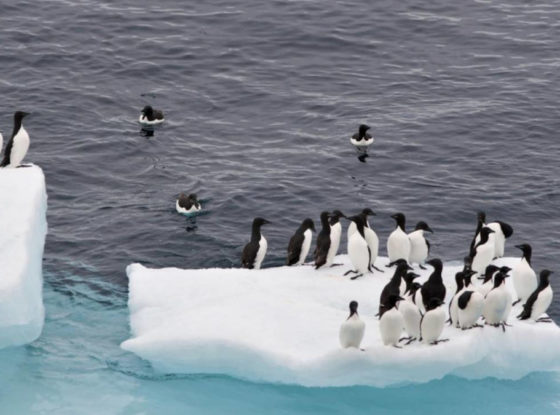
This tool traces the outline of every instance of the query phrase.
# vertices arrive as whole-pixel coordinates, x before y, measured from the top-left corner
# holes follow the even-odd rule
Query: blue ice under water
[[[0,350],[0,414],[48,413],[65,414],[175,414],[268,413],[287,414],[388,413],[413,414],[451,411],[455,414],[496,413],[522,414],[527,413],[551,414],[560,412],[560,376],[554,373],[535,373],[515,382],[492,379],[471,381],[451,376],[424,384],[384,388],[360,387],[336,388],[309,388],[289,385],[257,384],[220,376],[193,375],[189,376],[165,376],[156,374],[147,363],[120,348],[118,344],[129,336],[126,293],[117,286],[77,276],[46,274],[45,295],[47,318],[43,335],[29,346]]]

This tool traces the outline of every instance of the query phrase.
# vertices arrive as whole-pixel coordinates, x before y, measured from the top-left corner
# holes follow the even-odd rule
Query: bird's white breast
[[[360,273],[364,273],[368,272],[369,264],[369,252],[367,243],[364,239],[359,232],[354,232],[348,241],[348,254],[353,265],[355,270]]]
[[[403,317],[405,329],[409,336],[417,338],[421,337],[420,336],[420,327],[421,315],[418,307],[414,304],[408,301],[400,301],[398,304],[398,309],[401,313]]]
[[[479,245],[476,249],[476,253],[472,261],[471,267],[473,271],[477,271],[478,275],[482,275],[487,267],[493,259],[494,255],[494,239],[492,235],[490,235],[488,240],[485,244]]]
[[[503,317],[507,307],[507,295],[503,284],[499,287],[491,290],[486,296],[484,302],[483,315],[487,323],[492,324],[497,324],[502,322]]]
[[[369,138],[363,138],[359,141],[355,139],[352,137],[350,140],[351,144],[358,147],[363,147],[371,145],[374,141],[374,137],[372,136]]]
[[[308,228],[304,233],[304,240],[302,244],[301,250],[300,257],[297,263],[299,265],[303,264],[304,263],[310,249],[311,244],[312,240],[312,231]]]
[[[446,318],[444,308],[443,306],[440,306],[435,309],[428,311],[424,316],[422,320],[421,327],[421,334],[423,342],[428,343],[438,340],[443,330]]]
[[[512,276],[514,287],[518,297],[524,303],[537,287],[538,286],[536,274],[529,264],[525,258],[522,258],[520,262],[515,265],[512,271]]]
[[[10,157],[10,166],[15,167],[19,166],[23,160],[28,150],[30,142],[29,135],[22,125],[13,140],[13,144]]]
[[[327,267],[331,266],[337,253],[339,248],[341,235],[341,230],[342,232],[340,221],[330,227],[330,239],[331,243],[327,254],[327,258],[325,266]]]
[[[409,234],[410,243],[411,247],[409,259],[411,263],[423,263],[428,255],[428,246],[424,237],[424,230],[417,230],[410,233]]]
[[[261,238],[259,242],[259,247],[255,260],[254,268],[256,269],[260,269],[262,262],[263,261],[266,254],[267,248],[267,240],[261,234]]]
[[[370,228],[364,228],[364,232],[365,238],[371,253],[371,264],[373,265],[378,255],[379,241],[377,236],[375,232]]]
[[[387,242],[387,246],[388,254],[390,262],[397,261],[395,260],[402,259],[409,260],[410,252],[410,241],[407,234],[398,226],[390,235]]]
[[[477,321],[480,317],[482,313],[484,303],[484,299],[483,295],[474,290],[465,309],[458,309],[458,316],[459,324],[461,328],[469,328],[473,326]]]
[[[552,301],[553,297],[553,291],[550,285],[543,290],[539,292],[537,299],[533,305],[531,312],[531,319],[535,320],[542,316],[548,309]]]
[[[384,313],[381,318],[379,322],[379,327],[382,339],[385,345],[396,345],[401,335],[402,331],[404,327],[404,319],[402,315],[396,308],[392,308]]]
[[[178,213],[183,214],[190,214],[195,213],[200,211],[201,209],[200,205],[193,204],[191,207],[192,208],[187,209],[181,206],[180,207],[179,200],[177,200],[176,203],[176,209]]]
[[[352,347],[359,348],[365,332],[365,323],[355,314],[348,319],[341,325],[339,333],[339,338],[341,346],[344,348]]]

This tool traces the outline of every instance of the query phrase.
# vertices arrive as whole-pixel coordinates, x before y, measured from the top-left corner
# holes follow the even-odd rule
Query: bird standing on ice
[[[14,112],[14,122],[13,131],[10,140],[8,141],[4,150],[4,155],[0,167],[19,167],[26,155],[29,147],[30,141],[29,136],[22,123],[24,117],[28,116],[28,112],[19,111]]]
[[[339,340],[342,347],[347,348],[351,347],[355,348],[359,348],[365,332],[365,323],[360,318],[357,311],[358,307],[358,302],[352,300],[349,305],[350,313],[346,321],[341,325],[339,333]]]
[[[397,225],[395,229],[390,235],[387,242],[387,250],[390,263],[391,263],[399,259],[403,259],[408,262],[410,254],[411,248],[410,240],[405,231],[405,227],[406,219],[404,214],[400,213],[397,213],[391,216],[396,222]]]
[[[329,267],[333,265],[334,259],[337,254],[340,244],[341,235],[342,231],[342,227],[340,221],[341,218],[345,218],[345,215],[339,210],[334,210],[330,215],[329,223],[330,225],[330,243],[327,255],[325,267]]]
[[[322,228],[317,237],[316,244],[316,248],[314,252],[315,269],[318,269],[323,266],[327,263],[327,259],[330,248],[331,242],[330,233],[331,235],[331,227],[329,221],[329,211],[323,211],[320,216]]]
[[[310,249],[312,237],[312,233],[315,229],[312,219],[306,218],[301,224],[289,241],[287,261],[287,265],[301,265],[304,263]]]
[[[145,125],[152,125],[161,124],[164,120],[164,116],[162,110],[153,109],[151,105],[146,105],[142,110],[139,119],[139,123]]]
[[[483,313],[482,312],[486,324],[496,327],[501,326],[505,332],[505,323],[508,317],[506,313],[508,309],[508,305],[511,306],[511,304],[505,284],[505,279],[508,275],[498,272],[494,277],[494,287],[486,296],[484,300]]]
[[[369,208],[364,208],[360,214],[365,224],[364,231],[365,238],[371,253],[371,267],[383,273],[374,264],[376,259],[377,259],[379,247],[379,240],[377,235],[374,230],[370,226],[367,217],[369,216],[373,216],[376,214]]]
[[[387,309],[380,318],[379,327],[382,340],[384,345],[390,345],[399,348],[398,343],[404,328],[404,319],[401,313],[396,306],[397,302],[404,299],[397,295],[390,295],[384,305]]]
[[[417,263],[421,269],[426,269],[423,265],[429,254],[430,245],[429,241],[425,238],[424,233],[425,231],[433,233],[433,231],[426,222],[420,220],[417,224],[414,231],[408,234],[410,241],[411,250],[410,251],[409,262],[412,264]]]
[[[193,193],[193,194],[186,195],[182,192],[176,202],[176,211],[181,214],[191,214],[199,212],[201,210],[201,206],[197,198],[197,195]]]
[[[517,295],[517,299],[514,304],[521,302],[524,304],[537,287],[537,279],[535,271],[531,268],[532,247],[528,244],[523,244],[515,246],[519,249],[523,252],[521,260],[514,266],[512,274],[513,284]]]
[[[365,224],[361,216],[359,215],[348,218],[351,222],[348,229],[348,236],[349,234],[347,245],[348,254],[352,263],[354,270],[350,270],[344,274],[346,275],[352,273],[358,274],[352,277],[352,279],[357,279],[366,273],[371,272],[371,255],[369,247],[366,241],[364,232]]]
[[[263,260],[266,254],[267,248],[267,241],[261,234],[261,226],[270,223],[270,222],[262,218],[258,217],[253,220],[251,239],[245,246],[242,253],[242,267],[250,269],[260,269]]]
[[[470,255],[472,259],[471,269],[481,275],[492,260],[494,256],[494,240],[492,235],[494,231],[488,227],[483,227],[480,232],[480,239],[474,246]]]
[[[471,290],[464,290],[459,297],[457,302],[458,312],[458,319],[459,327],[464,330],[470,329],[474,327],[483,327],[476,323],[481,316],[484,304],[484,298],[480,292]]]
[[[541,271],[539,285],[529,297],[523,308],[523,312],[517,317],[522,320],[530,319],[539,322],[551,322],[552,320],[548,317],[539,317],[542,315],[548,310],[553,298],[553,292],[549,282],[549,276],[553,272],[545,269]]]
[[[424,283],[420,291],[422,300],[419,305],[417,304],[421,311],[427,310],[429,301],[434,298],[444,301],[446,292],[446,288],[443,283],[442,276],[443,265],[440,259],[435,258],[425,262],[430,265],[434,268],[434,269],[428,280]]]
[[[438,343],[447,341],[450,339],[439,339],[443,330],[445,322],[445,311],[443,305],[444,304],[442,300],[434,297],[429,300],[426,308],[426,312],[422,317],[420,328],[421,342],[432,345],[437,345]]]
[[[403,317],[405,330],[408,337],[400,338],[399,341],[408,340],[406,344],[410,344],[412,341],[420,339],[420,325],[422,317],[420,311],[416,305],[411,301],[406,299],[403,301],[399,301],[397,306]]]
[[[395,261],[397,266],[395,271],[391,279],[385,286],[381,292],[380,296],[378,316],[380,317],[388,310],[389,298],[391,295],[400,296],[400,288],[403,281],[408,272],[411,268],[404,259]]]

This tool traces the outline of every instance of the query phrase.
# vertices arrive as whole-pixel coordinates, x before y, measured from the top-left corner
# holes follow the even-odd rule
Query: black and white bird
[[[407,337],[400,338],[399,341],[408,340],[407,344],[411,343],[412,341],[420,339],[420,324],[422,316],[419,309],[414,302],[407,299],[398,302],[397,308],[401,313],[403,317],[405,330],[407,334]],[[413,291],[413,287],[411,283],[410,291]]]
[[[326,264],[331,242],[330,233],[331,235],[331,226],[329,222],[329,211],[323,211],[320,216],[320,219],[322,227],[320,232],[318,234],[316,242],[316,247],[314,253],[315,268],[318,269]]]
[[[394,294],[389,296],[385,305],[387,309],[380,318],[379,325],[380,332],[383,344],[386,345],[390,345],[399,348],[398,343],[404,328],[404,319],[401,313],[397,308],[397,302],[404,300],[399,296]]]
[[[532,247],[528,244],[521,244],[515,246],[523,252],[521,260],[514,266],[512,274],[513,283],[517,296],[517,300],[513,303],[515,304],[521,301],[524,305],[530,295],[534,292],[538,285],[535,271],[531,268]]]
[[[409,260],[411,264],[417,263],[421,269],[426,269],[423,265],[429,254],[430,246],[430,242],[424,237],[424,232],[429,232],[433,233],[433,231],[425,221],[421,221],[417,223],[414,231],[408,234],[410,241],[410,247],[411,245]]]
[[[422,313],[427,309],[428,303],[431,299],[436,298],[443,302],[445,298],[446,288],[443,283],[442,276],[443,265],[441,260],[437,258],[433,258],[425,262],[434,268],[432,273],[428,279],[423,285],[420,291],[422,299],[421,304],[417,304]]]
[[[181,193],[176,201],[176,211],[181,214],[185,214],[187,215],[196,213],[200,211],[201,207],[200,203],[197,198],[197,195],[193,193],[186,195],[185,193]]]
[[[399,259],[403,259],[409,261],[411,246],[410,240],[405,230],[406,219],[404,214],[400,213],[397,213],[391,216],[396,222],[396,228],[390,235],[387,242],[387,247],[389,262],[392,263]]]
[[[154,125],[161,124],[164,120],[164,116],[162,111],[155,109],[150,105],[146,105],[142,110],[139,119],[139,123],[145,125]]]
[[[461,295],[464,289],[464,282],[465,272],[461,271],[456,273],[455,277],[456,287],[456,291],[451,300],[449,304],[449,316],[450,324],[454,327],[459,327],[458,318],[458,306],[457,304],[459,296]]]
[[[363,274],[371,272],[371,255],[369,247],[365,237],[365,224],[362,216],[358,215],[348,218],[351,222],[348,229],[348,234],[347,249],[353,268],[353,269],[344,274],[353,273],[358,274],[352,277],[352,279],[356,279],[362,276]]]
[[[486,267],[485,272],[479,279],[483,279],[483,283],[475,288],[475,289],[485,297],[488,292],[493,288],[494,284],[493,277],[495,273],[499,271],[500,268],[492,264],[491,264]]]
[[[312,233],[315,229],[312,219],[306,218],[301,224],[294,234],[290,239],[288,247],[288,252],[286,264],[290,266],[293,265],[300,265],[304,264],[310,249],[312,238]]]
[[[29,113],[21,111],[16,111],[14,114],[14,124],[11,137],[5,146],[3,158],[0,164],[0,167],[11,167],[15,168],[20,166],[27,153],[30,143],[29,135],[23,126],[23,120]]]
[[[480,239],[474,246],[470,255],[472,259],[471,269],[481,276],[494,257],[494,239],[493,237],[494,231],[488,227],[483,227],[480,232]]]
[[[475,244],[481,239],[480,231],[484,226],[488,227],[494,231],[492,242],[494,246],[494,254],[493,258],[500,258],[504,256],[506,239],[512,236],[513,232],[513,228],[508,224],[501,221],[497,221],[486,224],[486,216],[484,212],[479,212],[477,218],[477,230],[474,237],[473,242]]]
[[[485,296],[483,310],[482,314],[485,320],[485,324],[497,327],[501,326],[505,332],[505,325],[508,317],[506,314],[508,309],[511,305],[510,297],[505,285],[505,278],[507,278],[507,274],[499,272],[494,275],[494,286],[490,292]]]
[[[379,240],[377,235],[373,229],[370,225],[368,220],[368,216],[375,216],[375,213],[369,208],[364,208],[360,214],[365,224],[364,233],[366,241],[370,250],[371,256],[371,267],[379,271],[383,272],[374,265],[378,255],[379,247]]]
[[[401,283],[403,282],[403,278],[407,275],[407,273],[411,268],[404,259],[396,260],[396,269],[391,279],[385,286],[382,291],[380,295],[379,308],[378,314],[380,318],[388,309],[389,297],[392,295],[396,296],[400,296],[401,288]]]
[[[548,317],[540,317],[548,310],[553,298],[553,291],[549,282],[549,277],[552,271],[546,269],[541,271],[540,278],[538,286],[535,290],[529,297],[526,303],[524,304],[522,313],[517,317],[521,320],[525,320],[530,319],[537,322],[551,322],[552,320]]]
[[[414,279],[415,279],[421,276],[420,275],[413,272],[408,272],[402,279],[400,287],[400,295],[405,297],[404,298],[409,301],[413,302],[413,299],[409,297],[413,290]],[[404,283],[404,290],[403,287],[403,281]]]
[[[420,324],[420,331],[421,341],[426,344],[435,345],[442,342],[448,341],[450,339],[440,339],[445,323],[446,317],[445,310],[443,306],[443,302],[440,298],[434,297],[427,302],[426,311],[423,315]]]
[[[357,133],[356,133],[351,137],[350,141],[354,146],[361,147],[370,146],[374,141],[374,139],[367,131],[371,128],[367,125],[361,124]]]
[[[267,241],[261,233],[261,226],[271,223],[263,218],[258,217],[253,220],[251,238],[250,242],[246,244],[243,250],[241,263],[243,268],[254,269],[260,269],[263,260],[266,254],[267,248]]]
[[[478,241],[479,240],[479,236],[481,229],[485,226],[486,216],[485,212],[481,211],[480,210],[477,214],[477,226],[473,237],[469,248],[469,253],[473,252],[474,247]]]
[[[349,316],[342,324],[339,331],[339,340],[342,348],[359,348],[364,336],[365,330],[365,323],[360,318],[358,314],[358,301],[351,301],[349,305],[350,312]]]
[[[466,330],[475,327],[483,327],[477,323],[477,322],[482,314],[484,303],[484,298],[480,292],[470,289],[465,289],[460,295],[457,302],[458,310],[458,324],[461,329]]]
[[[342,227],[340,219],[347,217],[339,210],[334,210],[330,215],[329,224],[330,222],[330,244],[328,252],[325,266],[328,267],[332,266],[339,249],[342,231]]]

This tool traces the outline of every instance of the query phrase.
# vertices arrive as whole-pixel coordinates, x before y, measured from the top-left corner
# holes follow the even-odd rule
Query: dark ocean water
[[[264,266],[283,264],[288,238],[305,216],[317,220],[321,210],[338,208],[350,214],[368,206],[378,213],[373,222],[383,244],[394,225],[390,215],[400,210],[407,215],[409,227],[424,219],[436,231],[431,238],[433,255],[450,261],[464,257],[476,224],[476,211],[485,210],[490,220],[499,219],[515,227],[505,255],[519,255],[513,244],[531,242],[534,268],[557,270],[560,245],[559,76],[560,2],[484,1],[360,1],[180,2],[45,0],[0,4],[0,88],[2,99],[0,127],[9,136],[14,109],[33,112],[25,124],[32,141],[27,159],[45,170],[49,197],[49,225],[44,264],[48,320],[37,348],[66,340],[59,334],[49,337],[54,311],[64,299],[53,300],[54,292],[73,299],[88,298],[90,306],[77,302],[77,307],[94,307],[102,327],[103,308],[120,310],[118,336],[109,344],[119,356],[118,343],[127,337],[125,265],[138,261],[153,267],[172,266],[184,267],[237,266],[243,244],[249,239],[251,220],[258,214],[274,222],[264,230],[270,246]],[[362,121],[370,125],[376,139],[366,163],[359,162],[348,138]],[[137,123],[139,111],[147,103],[166,112],[166,123],[150,138],[143,136]],[[174,201],[180,191],[199,193],[205,213],[191,220],[175,214]],[[74,320],[78,332],[91,323],[86,312]],[[560,318],[560,304],[557,299],[550,310],[557,322]],[[560,292],[559,280],[553,277],[552,286]]]

